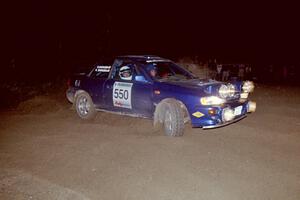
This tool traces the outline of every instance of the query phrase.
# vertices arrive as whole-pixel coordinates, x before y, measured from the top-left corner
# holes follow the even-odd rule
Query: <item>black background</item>
[[[185,1],[167,1],[163,2],[147,1],[139,1],[135,2],[123,1],[108,2],[100,1],[95,2],[81,1],[24,1],[20,2],[3,3],[2,8],[2,49],[3,61],[1,65],[4,69],[2,75],[11,73],[13,65],[15,76],[22,78],[32,75],[40,77],[44,74],[53,75],[66,73],[77,66],[91,64],[106,57],[129,54],[153,54],[173,59],[185,56],[198,56],[201,60],[206,61],[211,58],[217,58],[218,62],[229,63],[250,63],[257,68],[269,65],[299,64],[299,10],[296,3],[284,2],[255,3],[250,1],[202,3],[197,1],[193,2]]]

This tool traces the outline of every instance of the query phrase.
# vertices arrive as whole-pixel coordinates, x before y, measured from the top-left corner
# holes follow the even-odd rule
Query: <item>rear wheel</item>
[[[91,98],[88,93],[84,92],[81,92],[81,93],[77,95],[75,103],[76,110],[79,117],[83,119],[89,120],[94,118],[96,114],[96,110],[95,110],[93,102]]]

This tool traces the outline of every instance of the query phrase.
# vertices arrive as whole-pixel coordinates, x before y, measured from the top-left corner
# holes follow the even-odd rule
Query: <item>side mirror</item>
[[[147,83],[148,82],[145,78],[144,76],[140,75],[136,75],[135,77],[135,81]]]

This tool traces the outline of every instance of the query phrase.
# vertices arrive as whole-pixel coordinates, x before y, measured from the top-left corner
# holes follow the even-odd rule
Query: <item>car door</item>
[[[141,78],[142,76],[137,74],[136,65],[129,63],[123,63],[122,65],[117,67],[114,74],[111,79],[107,80],[104,87],[105,99],[105,103],[107,106],[107,110],[140,116],[151,117],[153,112],[152,93],[153,89],[151,84],[153,83],[147,82],[145,78]],[[122,69],[126,69],[126,67],[129,67],[131,71],[131,74],[130,78],[126,77],[122,77],[122,72],[121,74]],[[137,80],[136,77],[140,77]]]
[[[133,86],[132,79],[132,75],[131,73],[131,78],[127,77],[127,79],[122,79],[122,77],[120,77],[120,71],[122,67],[126,67],[130,69],[131,69],[131,67],[126,65],[130,64],[126,62],[126,63],[121,60],[122,61],[116,61],[113,66],[110,78],[105,81],[103,89],[104,96],[103,96],[105,104],[105,109],[116,112],[128,113],[132,113],[132,105],[131,100],[132,84]]]
[[[133,82],[133,90],[132,94],[133,98],[132,103],[133,101],[133,111],[138,114],[147,117],[152,117],[153,115],[154,110],[153,97],[153,81],[147,78],[148,76],[145,75],[143,70],[142,70],[140,65],[136,64],[135,66],[135,70]]]

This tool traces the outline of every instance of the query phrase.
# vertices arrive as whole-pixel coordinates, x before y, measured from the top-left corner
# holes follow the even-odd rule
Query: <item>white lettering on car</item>
[[[97,66],[95,70],[97,72],[109,72],[111,68],[111,66]]]

